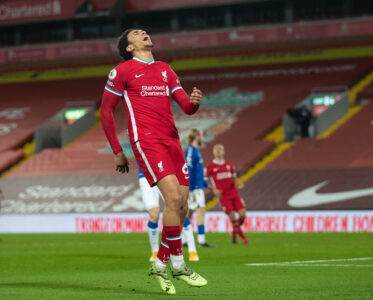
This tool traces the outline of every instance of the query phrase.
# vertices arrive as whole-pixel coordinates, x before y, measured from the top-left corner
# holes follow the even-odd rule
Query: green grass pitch
[[[248,234],[251,245],[231,244],[228,234],[207,234],[208,242],[216,244],[217,248],[199,248],[200,261],[188,263],[192,268],[208,279],[209,284],[202,288],[192,288],[179,281],[173,280],[177,291],[176,296],[162,294],[156,281],[147,276],[150,251],[146,234],[68,234],[0,235],[0,299],[159,299],[172,297],[178,299],[373,299],[373,233],[258,233]]]

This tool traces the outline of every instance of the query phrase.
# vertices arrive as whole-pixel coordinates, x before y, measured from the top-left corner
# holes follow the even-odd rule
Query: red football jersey
[[[236,190],[234,179],[236,175],[232,162],[226,161],[218,162],[214,160],[209,164],[207,165],[206,170],[206,177],[210,178],[210,179],[214,188],[222,191],[222,198],[231,198],[239,196],[237,189]]]
[[[187,114],[192,114],[198,109],[198,105],[192,104],[188,96],[182,88],[179,81],[178,77],[167,63],[152,60],[148,61],[135,57],[132,59],[121,63],[111,71],[105,88],[101,109],[101,121],[108,139],[115,154],[122,151],[116,135],[114,121],[112,115],[112,111],[115,107],[120,99],[123,99],[128,116],[128,133],[131,143],[147,138],[156,138],[161,139],[178,138],[178,132],[176,128],[171,109],[170,96],[178,103]]]

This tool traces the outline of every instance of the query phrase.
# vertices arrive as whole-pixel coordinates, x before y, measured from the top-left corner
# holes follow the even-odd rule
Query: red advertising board
[[[20,0],[16,1],[8,0],[0,1],[0,24],[20,23],[24,22],[45,20],[54,19],[68,18],[73,16],[77,8],[83,4],[84,0]]]
[[[318,39],[335,37],[373,35],[373,18],[363,18],[365,19],[348,20],[318,23],[308,23],[287,25],[269,26],[252,27],[206,31],[198,31],[185,33],[165,34],[151,36],[156,51],[179,49],[187,49],[222,46],[275,42],[297,40]],[[42,46],[14,48],[6,50],[0,50],[0,63],[52,59],[60,59],[76,57],[110,55],[117,53],[116,43],[116,39],[106,40],[52,44]]]
[[[152,10],[170,9],[182,7],[188,7],[199,6],[219,4],[226,4],[242,2],[249,2],[251,1],[239,0],[180,0],[176,1],[172,0],[126,0],[126,10],[129,12],[145,11]],[[255,0],[251,0],[252,3]]]
[[[144,212],[130,213],[114,213],[86,214],[28,214],[2,215],[0,222],[0,233],[113,233],[136,232],[147,232],[148,215]],[[242,227],[243,231],[248,232],[373,232],[373,212],[361,210],[355,211],[344,211],[302,211],[298,212],[284,211],[247,211],[245,221]],[[206,212],[206,232],[232,232],[231,223],[227,216],[222,212]],[[191,220],[192,227],[196,229],[196,220],[194,216]],[[162,227],[162,220],[158,226]]]

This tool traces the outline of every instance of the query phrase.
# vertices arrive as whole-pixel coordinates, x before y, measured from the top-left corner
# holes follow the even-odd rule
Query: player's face
[[[132,51],[135,51],[153,47],[153,45],[149,35],[143,30],[139,29],[135,29],[130,32],[127,37],[129,42],[130,42],[129,46],[127,48],[127,52],[128,50]]]
[[[215,145],[215,148],[214,146],[213,151],[214,157],[219,159],[223,158],[225,153],[224,148],[224,146],[219,144],[220,145]]]

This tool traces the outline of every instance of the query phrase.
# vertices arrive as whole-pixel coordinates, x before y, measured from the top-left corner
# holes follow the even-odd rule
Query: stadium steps
[[[101,131],[98,118],[97,118],[95,126],[90,130],[84,133],[62,149],[45,149],[39,153],[32,156],[27,156],[31,159],[24,160],[14,168],[7,173],[7,177],[21,177],[26,175],[29,176],[46,176],[56,174],[64,175],[65,174],[90,174],[98,169],[106,169],[107,163],[106,155],[99,158],[95,157],[97,154],[97,149],[105,147],[105,141],[100,141],[90,138],[93,132],[98,130]],[[98,109],[95,116],[98,117]],[[78,143],[78,147],[74,145]]]
[[[358,166],[364,166],[364,162],[368,164],[371,160],[370,158],[373,152],[373,136],[371,132],[372,128],[371,122],[373,113],[373,100],[355,113],[350,114],[354,117],[346,118],[347,121],[328,135],[319,139],[300,139],[290,148],[268,166],[267,169],[298,169],[321,168],[336,168]]]
[[[8,150],[10,151],[6,151],[0,152],[0,173],[1,175],[8,169],[13,165],[17,163],[18,161],[22,160],[24,156],[24,152],[21,150]]]
[[[13,151],[8,151],[13,153],[14,155],[13,159],[8,161],[7,164],[2,166],[0,162],[0,177],[6,177],[8,173],[9,173],[13,170],[19,166],[28,159],[34,154],[35,146],[33,139],[32,141],[25,143],[20,149]],[[4,157],[3,156],[4,151],[3,153],[0,153],[1,157],[1,161]],[[17,156],[14,154],[18,154]]]

